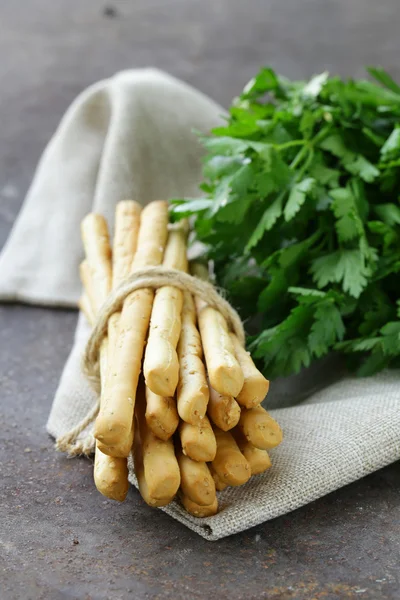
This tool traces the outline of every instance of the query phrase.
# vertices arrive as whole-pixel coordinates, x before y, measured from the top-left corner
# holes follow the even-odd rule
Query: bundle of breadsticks
[[[218,509],[216,490],[244,484],[249,478],[270,468],[271,462],[267,451],[282,442],[281,428],[261,405],[270,384],[256,367],[236,335],[230,331],[226,318],[214,307],[185,290],[166,285],[158,288],[141,288],[125,296],[121,311],[109,317],[107,335],[100,346],[100,406],[94,429],[96,442],[94,466],[95,485],[103,495],[123,502],[128,490],[127,458],[133,454],[136,477],[142,497],[151,507],[165,506],[177,496],[190,514],[200,517],[214,515]],[[122,201],[116,207],[114,240],[111,248],[107,222],[101,215],[91,213],[83,219],[81,230],[86,257],[79,268],[84,290],[80,303],[81,308],[92,325],[111,291],[132,274],[147,267],[159,266],[188,273],[187,245],[188,229],[187,222],[172,227],[168,222],[168,203],[155,200],[143,209],[135,201]],[[191,267],[192,276],[208,278],[208,268],[198,264]]]

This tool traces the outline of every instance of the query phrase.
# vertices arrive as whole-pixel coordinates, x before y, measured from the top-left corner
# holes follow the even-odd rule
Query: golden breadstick
[[[93,324],[94,322],[94,315],[91,308],[91,304],[90,303],[87,295],[86,292],[84,292],[78,302],[78,305],[80,310],[85,316],[89,324]]]
[[[96,421],[95,432],[95,437],[107,446],[121,447],[122,451],[132,434],[133,418],[137,384],[140,372],[144,346],[149,323],[154,295],[154,290],[146,288],[131,293],[125,300],[119,322],[119,334],[111,367],[114,376],[107,378],[104,396],[99,414]],[[148,205],[142,212],[137,251],[132,266],[133,271],[146,266],[156,266],[161,263],[167,238],[168,206],[165,201],[155,201]]]
[[[266,450],[259,449],[252,445],[244,436],[238,427],[232,432],[240,450],[250,465],[251,475],[259,474],[269,469],[272,465],[270,458]]]
[[[243,384],[243,374],[239,364],[234,354],[233,347],[229,335],[227,324],[224,318],[218,311],[211,307],[206,305],[201,301],[197,300],[196,305],[198,313],[199,326],[208,374],[212,387],[224,395],[230,395],[234,397],[240,392]]]
[[[199,424],[201,419],[205,416],[209,399],[209,391],[207,382],[205,369],[202,358],[203,354],[200,336],[196,324],[196,313],[194,303],[191,295],[186,291],[183,296],[182,321],[182,325],[181,334],[178,345],[179,369],[179,381],[177,391],[177,407],[179,415],[185,422],[193,424]]]
[[[108,337],[103,341],[100,354],[102,355],[103,351],[103,346],[108,343],[108,362],[108,366],[106,375],[102,381],[102,389],[106,386],[108,377],[112,377],[112,373],[110,368],[113,358],[115,347],[118,337],[118,312],[109,319],[108,326]],[[96,439],[96,447],[100,449],[105,454],[111,457],[118,457],[126,461],[126,456],[128,456],[132,448],[133,438],[133,434],[127,438],[125,445],[119,444],[116,447],[112,446],[108,446]],[[101,403],[103,395],[101,392]]]
[[[180,499],[184,508],[191,514],[196,517],[202,518],[215,515],[218,511],[218,502],[216,497],[215,500],[210,506],[201,506],[195,503],[182,493],[180,495]]]
[[[143,457],[140,439],[140,435],[135,435],[134,446],[135,447],[134,454],[134,467],[135,473],[138,483],[139,491],[144,501],[149,505],[153,507],[158,507],[163,506],[168,503],[163,500],[156,500],[150,496],[147,484],[144,473]]]
[[[94,479],[97,490],[107,497],[121,502],[125,500],[129,488],[127,460],[124,458],[117,458],[111,457],[103,453],[96,444],[95,452],[94,471]],[[102,351],[100,361],[101,379],[103,382],[107,372],[107,352]]]
[[[179,376],[179,364],[176,349],[181,330],[181,316],[183,296],[182,291],[172,286],[164,286],[156,291],[153,306],[143,368],[146,385],[156,394],[167,397],[172,397],[175,392]],[[183,225],[180,229],[170,230],[164,256],[163,266],[187,272],[187,226]]]
[[[111,250],[107,226],[102,216],[91,213],[86,217],[82,223],[82,232],[87,258],[81,262],[79,268],[81,280],[85,291],[81,301],[86,302],[85,309],[87,318],[90,319],[90,323],[93,324],[96,314],[106,298],[111,288]],[[108,351],[108,341],[106,337],[102,343],[100,351],[100,363],[109,362]],[[104,369],[101,378],[104,384],[106,374]]]
[[[236,399],[239,404],[247,408],[251,408],[256,406],[262,402],[267,394],[269,389],[269,382],[256,367],[249,352],[242,346],[237,338],[235,334],[231,334],[231,338],[237,359],[242,369],[244,377],[244,383],[242,388]]]
[[[231,486],[238,486],[247,482],[251,475],[250,466],[246,459],[240,451],[236,442],[231,433],[222,431],[214,427],[214,431],[217,443],[217,450],[216,455],[212,463],[213,468],[221,480]]]
[[[240,417],[240,407],[233,397],[220,394],[209,385],[210,399],[207,408],[208,415],[214,424],[224,431],[228,431],[237,425]]]
[[[157,437],[163,440],[168,440],[173,434],[177,428],[179,423],[179,417],[177,411],[175,399],[161,396],[154,394],[146,385],[146,410],[145,415],[146,421],[149,427]]]
[[[96,446],[94,469],[94,479],[97,490],[103,495],[109,498],[122,502],[125,500],[129,487],[127,460],[123,458],[111,457],[103,453]]]
[[[228,485],[226,482],[221,479],[212,466],[210,463],[209,468],[210,472],[213,478],[215,485],[217,491],[223,491]]]
[[[260,405],[250,409],[242,409],[238,427],[248,441],[256,447],[265,450],[273,448],[280,444],[283,438],[282,430],[279,425],[263,407]]]
[[[125,445],[119,444],[115,446],[108,446],[104,444],[100,441],[96,439],[96,447],[103,452],[102,453],[114,458],[118,457],[126,461],[126,456],[131,452],[132,448],[133,440],[133,436],[131,436],[126,440]]]
[[[91,324],[94,323],[95,315],[97,313],[98,307],[99,302],[96,296],[96,292],[93,281],[92,271],[86,259],[80,263],[79,268],[80,278],[84,289],[84,293],[81,300],[87,299],[90,309],[88,312],[88,306],[85,306],[85,314],[89,320]]]
[[[230,337],[227,323],[224,317],[215,309],[209,306],[202,300],[195,298],[199,326],[208,375],[211,384],[214,389],[224,395],[229,395],[236,397],[241,390],[244,380],[243,374],[240,366],[236,358],[232,341]],[[206,267],[200,264],[194,264],[192,268],[193,274],[201,279],[208,279],[208,273]]]
[[[177,451],[177,458],[180,470],[181,480],[181,488],[183,493],[192,501],[201,506],[208,506],[214,503],[216,493],[214,481],[206,463],[195,461],[184,455],[181,451]]]
[[[129,200],[118,202],[116,207],[115,216],[115,233],[113,243],[113,250],[112,287],[114,289],[130,274],[133,258],[135,254],[137,246],[140,223],[140,216],[143,208],[136,201]]]
[[[110,292],[112,279],[111,266],[111,250],[107,222],[103,216],[95,213],[89,213],[83,220],[81,224],[81,233],[87,261],[90,271],[93,289],[93,298],[90,298],[93,312],[96,314],[105,299]]]
[[[134,201],[122,201],[117,204],[115,214],[115,232],[112,257],[113,258],[112,279],[112,288],[117,287],[129,274],[134,256],[136,252],[140,223],[141,206]],[[133,441],[133,431],[134,421],[132,421],[132,427],[131,434],[127,436],[124,443],[120,441],[116,446],[103,444],[101,440],[97,440],[97,447],[103,452],[108,455],[116,457],[124,457],[128,456],[131,450]],[[109,362],[107,377],[113,377],[112,362],[116,343],[119,324],[120,312],[114,314],[109,318],[108,327],[108,336],[112,349]],[[101,393],[104,399],[106,387],[103,385]],[[111,343],[111,336],[113,340]]]
[[[155,436],[148,426],[145,417],[145,408],[144,385],[138,391],[135,411],[139,433],[141,446],[143,465],[143,472],[148,492],[148,497],[156,501],[165,504],[169,503],[173,498],[177,492],[181,482],[179,466],[175,454],[174,444],[172,439],[166,440],[161,440]]]
[[[116,458],[108,456],[109,449],[105,447],[106,453],[104,453],[96,441],[94,467],[94,478],[96,489],[105,496],[122,502],[126,497],[129,487],[127,462],[126,458]],[[108,332],[108,337],[103,340],[100,352],[100,372],[101,386],[104,386],[108,370],[109,354],[110,350],[115,342],[116,334],[115,327],[109,325]],[[87,313],[91,323],[93,323],[94,315],[91,305],[88,298],[94,298],[94,293],[89,269],[85,267],[81,272],[84,276],[84,281],[86,288],[84,296],[88,303]]]
[[[216,452],[216,442],[214,432],[208,419],[206,416],[201,420],[199,425],[190,424],[182,421],[179,428],[181,442],[183,453],[196,461],[205,462],[209,462],[214,459]]]

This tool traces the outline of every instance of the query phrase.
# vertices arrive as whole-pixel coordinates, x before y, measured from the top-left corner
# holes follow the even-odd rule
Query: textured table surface
[[[0,464],[0,599],[35,599],[205,598],[288,599],[300,600],[345,598],[400,599],[398,567],[400,559],[400,465],[394,465],[288,515],[219,542],[208,543],[162,513],[146,507],[134,489],[121,507],[97,494],[92,483],[92,464],[84,459],[68,460],[55,453],[44,427],[57,382],[71,343],[76,319],[74,312],[15,306],[0,307]],[[122,68],[156,65],[202,89],[225,106],[262,64],[269,63],[288,76],[305,77],[322,70],[360,76],[364,64],[381,64],[400,80],[398,29],[400,24],[398,0],[215,0],[141,0],[103,4],[97,0],[81,2],[66,0],[2,0],[0,7],[0,123],[0,244],[4,241],[18,211],[42,149],[71,100],[87,85]]]

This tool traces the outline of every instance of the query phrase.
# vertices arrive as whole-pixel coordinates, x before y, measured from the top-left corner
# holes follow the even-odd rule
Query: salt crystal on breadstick
[[[241,345],[235,334],[231,334],[231,338],[237,359],[242,369],[244,377],[244,383],[240,392],[236,397],[237,402],[241,405],[247,408],[251,408],[256,406],[262,402],[267,394],[269,389],[269,382],[256,367],[249,352]]]
[[[146,385],[157,395],[171,397],[175,394],[179,376],[179,364],[176,349],[181,331],[181,316],[183,296],[182,291],[172,286],[164,286],[156,291],[153,306],[143,368]],[[170,230],[164,256],[163,265],[168,268],[187,271],[187,250],[186,246],[188,230],[187,225],[183,224],[179,229]]]
[[[157,502],[158,507],[159,506],[169,503],[173,498],[177,492],[181,482],[179,466],[175,454],[174,445],[172,439],[164,440],[157,438],[148,426],[145,417],[145,407],[144,386],[141,385],[138,391],[135,411],[139,432],[143,465],[143,474],[146,484],[148,497]]]
[[[235,428],[232,432],[240,450],[250,465],[251,475],[259,474],[271,468],[272,464],[269,456],[266,450],[259,449],[252,445],[244,436],[239,428]]]
[[[179,417],[177,411],[175,398],[171,398],[165,397],[155,394],[146,386],[146,411],[145,415],[146,421],[149,427],[157,437],[163,440],[168,440],[177,429],[179,422]]]
[[[207,517],[215,515],[218,511],[218,502],[216,497],[215,500],[210,506],[201,506],[195,503],[182,493],[180,495],[180,499],[184,508],[192,515],[196,517],[201,518]]]
[[[185,422],[193,424],[199,424],[200,420],[205,416],[209,399],[209,391],[207,382],[205,369],[202,358],[203,354],[200,335],[196,325],[196,312],[194,302],[190,293],[185,292],[183,296],[182,321],[182,328],[177,350],[179,359],[179,381],[177,389],[177,407],[179,415]]]
[[[240,407],[233,397],[221,394],[209,385],[209,390],[210,396],[207,408],[208,415],[213,423],[223,431],[228,431],[237,425],[240,417]]]
[[[204,462],[209,462],[214,459],[216,452],[216,441],[214,433],[209,420],[205,415],[198,425],[191,424],[181,421],[179,428],[179,432],[183,453],[194,460]]]
[[[124,448],[127,440],[132,434],[132,429],[136,392],[146,336],[149,324],[154,295],[154,290],[146,288],[131,293],[126,299],[123,306],[119,323],[119,334],[112,363],[113,376],[108,378],[100,411],[96,421],[95,432],[95,437],[105,445]],[[132,271],[148,266],[156,266],[161,263],[167,238],[168,212],[167,202],[161,201],[155,201],[146,206],[142,211],[137,250],[132,266]]]
[[[248,441],[256,447],[265,450],[273,448],[277,446],[282,442],[283,434],[279,425],[265,409],[260,405],[250,409],[242,409],[238,427]]]
[[[222,431],[215,427],[214,429],[217,445],[217,450],[216,455],[212,463],[213,468],[221,480],[231,486],[239,486],[247,482],[251,475],[250,465],[246,459],[240,451],[238,446],[234,438],[231,433]]]
[[[208,506],[214,503],[216,494],[214,481],[206,463],[195,461],[185,455],[179,450],[177,453],[177,458],[180,470],[181,478],[181,488],[183,493],[192,501],[201,506]]]
[[[232,341],[229,334],[228,325],[225,318],[215,309],[198,298],[195,299],[199,326],[208,375],[211,384],[213,388],[222,394],[236,397],[239,393],[243,385],[244,379],[242,370],[236,358]],[[192,268],[193,274],[201,279],[208,279],[208,273],[206,268],[200,264],[194,264]]]

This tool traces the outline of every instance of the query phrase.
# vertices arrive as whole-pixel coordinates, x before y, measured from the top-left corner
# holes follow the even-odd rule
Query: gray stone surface
[[[14,306],[0,307],[0,463],[0,596],[2,600],[31,599],[209,598],[327,599],[343,598],[400,599],[398,567],[400,556],[400,472],[398,463],[284,517],[219,542],[206,542],[165,515],[146,507],[134,489],[122,506],[98,496],[92,483],[92,464],[85,459],[68,460],[54,452],[44,426],[58,378],[71,344],[76,317],[73,312]],[[0,7],[0,126],[0,244],[4,241],[19,208],[42,149],[71,100],[85,86],[122,68],[155,65],[183,78],[226,105],[262,64],[270,63],[285,75],[303,77],[325,69],[349,75],[361,75],[363,64],[382,64],[400,79],[398,30],[400,23],[399,0],[249,0],[144,0],[112,2],[61,0],[2,0]]]

